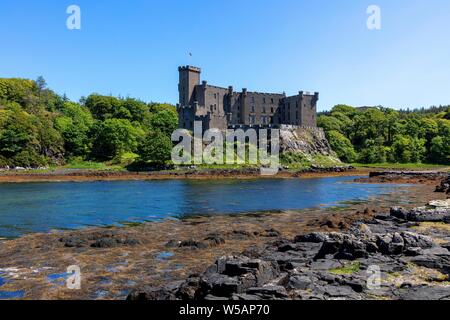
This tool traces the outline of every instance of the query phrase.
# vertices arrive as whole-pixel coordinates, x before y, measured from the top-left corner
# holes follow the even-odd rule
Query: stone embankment
[[[175,282],[161,287],[145,287],[134,290],[127,298],[131,300],[216,300],[309,299],[327,300],[336,299],[420,299],[445,300],[450,299],[450,200],[431,201],[427,206],[408,210],[398,207],[393,207],[388,214],[378,215],[372,218],[355,222],[344,232],[319,232],[298,236],[292,239],[277,237],[263,247],[250,247],[240,255],[220,258],[202,274],[191,275],[187,280]]]

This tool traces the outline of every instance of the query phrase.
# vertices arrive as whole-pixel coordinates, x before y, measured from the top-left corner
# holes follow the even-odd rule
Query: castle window
[[[255,102],[255,98],[253,96],[252,98],[252,102],[254,103]]]
[[[251,109],[253,113],[254,111],[255,113],[255,107],[253,105]]]
[[[263,102],[265,105],[266,102],[266,98],[263,98]]]
[[[272,107],[271,109],[271,113],[274,113],[274,108]]]
[[[266,113],[266,109],[267,108],[263,107],[263,113]]]
[[[273,104],[274,103],[274,99],[272,97],[271,99],[271,103]]]

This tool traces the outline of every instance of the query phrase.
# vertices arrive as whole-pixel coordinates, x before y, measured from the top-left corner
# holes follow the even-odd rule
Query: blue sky
[[[178,65],[192,64],[203,68],[202,78],[213,84],[224,86],[233,85],[238,90],[244,86],[252,91],[285,92],[290,95],[302,90],[321,92],[319,110],[327,110],[339,102],[354,105],[382,105],[398,108],[450,104],[450,1],[446,0],[245,0],[140,0],[114,1],[100,0],[44,1],[2,0],[0,4],[0,77],[21,77],[34,79],[42,74],[52,89],[74,100],[93,92],[136,97],[146,101],[177,102]],[[373,3],[381,7],[382,30],[372,32],[366,28],[367,7]],[[81,7],[82,30],[67,30],[66,25],[66,9],[71,3]]]

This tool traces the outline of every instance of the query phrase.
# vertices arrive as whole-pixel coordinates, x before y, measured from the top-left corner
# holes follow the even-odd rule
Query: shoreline
[[[124,170],[119,171],[109,170],[74,169],[57,169],[43,172],[38,170],[24,171],[0,171],[0,183],[57,182],[83,182],[106,181],[132,181],[187,180],[230,179],[283,179],[306,178],[314,178],[344,176],[361,176],[366,178],[362,178],[357,182],[381,183],[410,181],[413,183],[418,183],[429,180],[431,175],[436,179],[448,175],[450,168],[446,168],[442,171],[436,170],[393,170],[384,168],[368,167],[336,166],[336,167],[303,169],[297,170],[280,170],[276,175],[270,176],[262,176],[258,168],[224,169],[185,169],[179,170],[135,172]]]
[[[323,177],[344,176],[367,176],[371,170],[359,170],[347,167],[333,167],[329,168],[307,169],[295,171],[281,171],[277,174],[272,176],[265,176],[261,175],[259,169],[216,169],[194,170],[166,171],[144,172],[116,171],[73,170],[75,169],[57,170],[49,172],[0,172],[0,183],[18,183],[41,182],[82,182],[105,181],[130,181],[175,180],[197,180],[220,179],[274,179],[309,178]]]
[[[313,232],[344,232],[356,221],[367,219],[388,211],[391,206],[405,200],[404,187],[389,195],[381,195],[360,203],[353,203],[341,208],[318,208],[272,213],[225,216],[196,217],[180,220],[168,220],[121,227],[106,228],[92,228],[70,231],[60,231],[47,234],[31,234],[12,240],[0,241],[0,278],[5,276],[2,272],[8,271],[13,280],[9,280],[0,288],[0,292],[23,292],[23,299],[125,299],[131,291],[147,286],[160,287],[174,281],[180,281],[195,273],[200,274],[217,259],[223,256],[238,255],[250,247],[264,248],[268,242],[294,238],[298,235]],[[410,208],[445,196],[434,193],[435,181],[419,185],[406,195]],[[81,290],[75,291],[66,289],[64,283],[66,266],[79,265],[82,270],[84,280]]]

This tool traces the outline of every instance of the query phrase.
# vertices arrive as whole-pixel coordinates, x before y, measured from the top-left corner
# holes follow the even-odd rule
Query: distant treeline
[[[345,105],[337,105],[329,112],[321,113],[318,118],[318,125],[323,128],[332,147],[343,161],[350,163],[354,162],[367,163],[417,163],[450,164],[450,106],[443,106],[410,110],[396,110],[380,107],[369,107],[357,108]]]
[[[81,99],[79,103],[71,102],[64,96],[59,96],[47,87],[44,79],[41,77],[35,81],[22,79],[0,79],[0,167],[41,167],[51,165],[61,165],[74,160],[108,161],[112,163],[122,164],[127,161],[132,162],[137,159],[144,161],[153,161],[162,163],[169,159],[172,146],[170,135],[178,127],[178,116],[174,106],[168,104],[148,103],[132,98],[119,98],[94,94]]]

